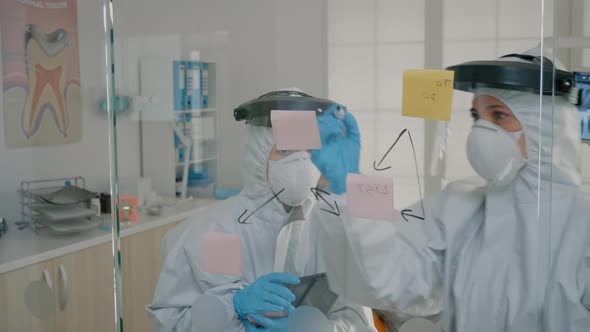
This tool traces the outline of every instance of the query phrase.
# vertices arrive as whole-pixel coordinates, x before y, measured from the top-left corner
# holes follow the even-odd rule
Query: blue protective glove
[[[320,116],[318,116],[318,124],[322,146],[321,149],[311,151],[312,161],[316,166],[327,181],[331,192],[338,194],[346,192],[346,177],[348,173],[359,173],[360,145],[360,134],[357,122],[351,113],[345,111],[343,119],[336,118],[336,113],[338,108],[345,108],[341,105],[337,104],[333,104]]]
[[[248,316],[259,325],[266,328],[270,328],[280,320],[279,318],[269,318],[263,315],[265,313],[273,313],[284,312],[287,316],[294,308],[291,302],[295,300],[294,294],[282,284],[290,284],[294,285],[299,284],[300,280],[296,276],[279,272],[267,274],[258,278],[251,284],[234,295],[233,300],[234,307],[236,312],[245,324],[249,322]]]

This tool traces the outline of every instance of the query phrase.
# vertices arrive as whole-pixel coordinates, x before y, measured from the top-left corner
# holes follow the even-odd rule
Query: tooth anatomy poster
[[[0,29],[2,69],[2,118],[5,144],[7,148],[18,148],[43,145],[53,145],[80,142],[82,125],[77,9],[76,0],[0,0]]]

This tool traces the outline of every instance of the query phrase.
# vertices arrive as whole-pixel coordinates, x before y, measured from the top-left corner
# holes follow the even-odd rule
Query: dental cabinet
[[[31,332],[100,332],[112,330],[114,325],[113,263],[111,233],[98,229],[84,233],[62,237],[38,235],[29,230],[19,231],[15,229],[0,241],[0,326],[0,331]],[[164,209],[160,216],[141,215],[139,223],[121,229],[123,305],[125,331],[151,331],[151,324],[144,308],[151,302],[162,264],[161,249],[161,240],[170,229],[199,211],[201,207],[209,205],[212,201],[203,199],[186,202],[177,207]]]

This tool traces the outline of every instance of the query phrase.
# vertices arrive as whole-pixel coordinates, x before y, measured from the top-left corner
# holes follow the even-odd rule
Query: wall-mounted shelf
[[[209,108],[207,109],[198,109],[182,111],[174,111],[174,114],[180,115],[181,114],[190,114],[194,115],[205,114],[209,114],[217,112],[215,108]]]

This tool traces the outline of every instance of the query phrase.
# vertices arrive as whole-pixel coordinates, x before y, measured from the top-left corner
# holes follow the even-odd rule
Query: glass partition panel
[[[566,228],[564,223],[579,222],[562,201],[571,201],[583,178],[576,161],[585,151],[571,128],[585,125],[584,113],[565,103],[575,95],[567,84],[585,84],[584,72],[571,76],[574,66],[584,67],[584,49],[569,44],[585,42],[583,1],[387,1],[254,1],[204,0],[169,3],[131,0],[114,4],[114,71],[113,111],[116,117],[123,298],[125,330],[230,331],[265,329],[315,331],[330,325],[340,331],[375,329],[379,331],[512,331],[580,330],[589,329],[583,282],[582,275],[571,274],[584,266],[562,257],[585,250],[564,243],[586,243],[566,236],[578,227],[584,235],[584,225]]]
[[[546,239],[543,243],[545,263],[548,271],[546,278],[545,303],[543,319],[544,328],[551,331],[563,329],[573,331],[579,331],[589,328],[588,311],[589,306],[588,291],[590,283],[588,265],[589,252],[587,243],[588,215],[588,165],[590,154],[588,142],[587,71],[587,54],[590,47],[586,20],[588,16],[588,4],[582,1],[545,1],[545,7],[554,8],[554,14],[545,18],[544,41],[548,50],[547,57],[555,63],[555,69],[549,76],[554,83],[552,98],[543,102],[542,132],[544,140],[541,156],[545,165],[540,179],[542,191],[540,212]],[[563,83],[569,80],[573,81],[572,88],[567,93],[563,93]]]
[[[115,307],[114,263],[117,250],[117,233],[112,232],[112,225],[117,225],[116,183],[114,121],[111,96],[110,13],[107,1],[8,1],[0,3],[0,60],[1,64],[0,113],[0,262],[0,323],[2,331],[115,331],[119,308]]]

